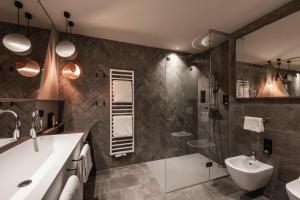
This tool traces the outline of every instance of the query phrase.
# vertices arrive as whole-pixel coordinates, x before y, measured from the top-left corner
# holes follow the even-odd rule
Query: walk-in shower
[[[164,192],[167,193],[228,175],[224,164],[224,160],[228,154],[229,145],[228,102],[228,92],[229,49],[228,38],[226,34],[212,30],[209,34],[207,43],[208,47],[202,52],[193,56],[179,55],[174,54],[168,57],[165,68],[166,78],[165,82],[166,90],[165,96],[166,102],[165,118],[167,119],[166,125],[167,129],[165,159],[145,163],[159,183]]]
[[[137,104],[149,105],[148,113],[141,109],[135,115],[143,120],[137,120],[136,129],[136,144],[135,155],[116,159],[122,167],[98,171],[96,177],[96,182],[100,184],[105,194],[105,187],[112,191],[122,186],[122,191],[131,191],[140,188],[146,191],[143,195],[149,199],[154,196],[171,195],[195,188],[198,184],[223,177],[228,175],[227,170],[224,166],[224,161],[229,155],[229,115],[228,108],[230,52],[228,36],[217,31],[210,31],[207,44],[202,51],[194,55],[176,52],[162,56],[154,69],[147,69],[152,72],[144,75],[147,77],[140,77],[136,80],[142,79],[148,87],[154,87],[154,92],[148,94],[146,90],[141,90],[140,85],[136,84],[136,94],[144,101],[138,100]],[[127,161],[131,165],[124,166]],[[151,107],[150,103],[156,105]]]

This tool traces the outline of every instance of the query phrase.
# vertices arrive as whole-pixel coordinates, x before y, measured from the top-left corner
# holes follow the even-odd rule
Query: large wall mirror
[[[61,117],[59,111],[61,102],[48,99],[38,98],[43,73],[45,73],[45,62],[50,34],[50,29],[52,25],[50,20],[38,1],[34,0],[22,0],[18,2],[12,1],[0,1],[0,92],[0,153],[9,146],[17,144],[25,139],[29,139],[29,132],[32,126],[32,113],[37,110],[42,111],[35,120],[39,131],[46,130],[52,127],[57,122],[61,122]],[[25,43],[21,42],[14,37],[5,43],[4,39],[13,34],[18,34],[30,41],[31,45],[30,49],[24,53],[12,50],[23,48]],[[17,7],[21,4],[23,5],[19,12],[19,19],[20,25],[18,30],[18,11]],[[29,19],[29,30],[27,24],[27,17],[30,13],[33,19]],[[16,130],[20,131],[19,138],[15,137]],[[51,118],[53,123],[48,123]],[[14,49],[7,47],[14,47]]]
[[[300,11],[299,11],[259,29],[236,40],[236,66],[235,70],[236,86],[236,98],[300,98],[300,28],[299,24],[300,18]]]
[[[49,38],[51,24],[46,14],[38,2],[34,0],[30,0],[26,1],[19,1],[23,6],[19,11],[19,19],[20,23],[19,32],[18,29],[17,21],[18,13],[17,8],[14,1],[1,1],[0,5],[2,12],[0,14],[0,98],[34,99],[36,99],[39,91],[40,84]],[[16,34],[16,33],[20,34],[31,42],[31,50],[25,53],[16,53],[8,49],[3,41],[6,36],[12,34]],[[29,13],[33,17],[29,21],[29,33],[28,35],[27,19],[24,13]],[[13,40],[8,42],[14,42]]]

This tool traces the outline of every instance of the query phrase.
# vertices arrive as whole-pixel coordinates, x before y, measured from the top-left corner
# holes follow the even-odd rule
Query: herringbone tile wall
[[[78,49],[79,54],[76,61],[81,67],[82,73],[78,80],[69,80],[59,76],[60,97],[65,100],[65,105],[63,117],[67,130],[79,130],[91,128],[92,132],[92,140],[97,170],[101,169],[152,160],[182,155],[193,151],[187,147],[187,140],[197,138],[197,78],[193,77],[184,61],[185,55],[181,57],[170,55],[172,52],[165,50],[89,37],[74,35],[73,39]],[[110,68],[135,70],[135,136],[136,147],[135,152],[127,157],[118,159],[111,158],[109,154],[109,72]],[[32,79],[22,77],[15,71],[15,61],[23,57],[16,56],[9,52],[1,46],[0,64],[1,68],[1,97],[32,98],[36,97],[40,81],[40,76]],[[45,55],[49,35],[49,31],[33,28],[31,37],[34,48],[30,56],[35,59],[42,65]],[[24,130],[30,129],[30,114],[37,102],[31,101],[28,102],[17,102],[11,109],[16,110],[20,114]],[[169,133],[182,130],[190,132],[194,135],[185,139],[173,137]],[[15,25],[0,23],[2,37],[7,33],[15,31]],[[5,132],[10,134],[14,127],[13,122],[10,126],[4,125],[0,127],[8,127]],[[13,120],[3,115],[1,121],[6,122]],[[60,69],[66,61],[60,60]],[[166,56],[170,56],[171,60],[167,61]]]
[[[15,111],[18,115],[21,123],[21,134],[29,134],[32,122],[32,118],[31,118],[33,110],[43,110],[45,115],[41,118],[43,122],[43,128],[46,129],[47,127],[47,114],[50,112],[54,113],[55,118],[59,122],[61,121],[60,112],[62,112],[60,106],[62,102],[58,101],[44,100],[30,100],[16,101],[11,104],[13,102],[4,102],[0,100],[1,104],[0,106],[0,110],[4,110],[7,109]],[[13,136],[13,132],[15,128],[15,119],[12,115],[8,114],[0,114],[0,138],[5,138]]]
[[[166,61],[166,57],[171,53],[170,51],[107,40],[88,37],[78,35],[74,35],[73,39],[78,49],[79,54],[76,61],[81,67],[82,73],[79,79],[75,80],[70,80],[66,79],[61,76],[59,81],[61,99],[65,99],[65,105],[64,120],[67,130],[78,130],[88,128],[92,128],[92,142],[97,170],[164,158],[185,154],[189,152],[186,143],[186,139],[180,139],[172,137],[169,133],[176,131],[185,130],[194,134],[191,138],[196,138],[197,132],[197,79],[190,77],[190,72],[187,67],[182,58],[171,56],[171,61]],[[136,148],[134,153],[126,157],[118,159],[111,158],[109,154],[109,68],[135,70],[135,136]],[[60,69],[66,61],[60,60]]]

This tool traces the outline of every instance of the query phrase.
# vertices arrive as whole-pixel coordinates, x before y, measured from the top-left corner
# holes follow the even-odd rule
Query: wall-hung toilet
[[[299,178],[295,180],[286,184],[286,189],[288,196],[290,200],[300,200],[300,178]]]
[[[248,191],[253,191],[263,187],[268,183],[272,175],[273,170],[273,166],[267,164],[259,161],[257,160],[253,161],[249,160],[249,157],[242,155],[234,157],[228,158],[225,161],[226,166],[231,177],[236,184],[242,189]]]

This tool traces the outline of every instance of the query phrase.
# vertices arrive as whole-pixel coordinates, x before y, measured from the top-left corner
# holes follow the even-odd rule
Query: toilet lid
[[[298,198],[300,198],[300,180],[299,178],[295,180],[286,184],[286,188],[288,192],[289,192],[293,195]]]

